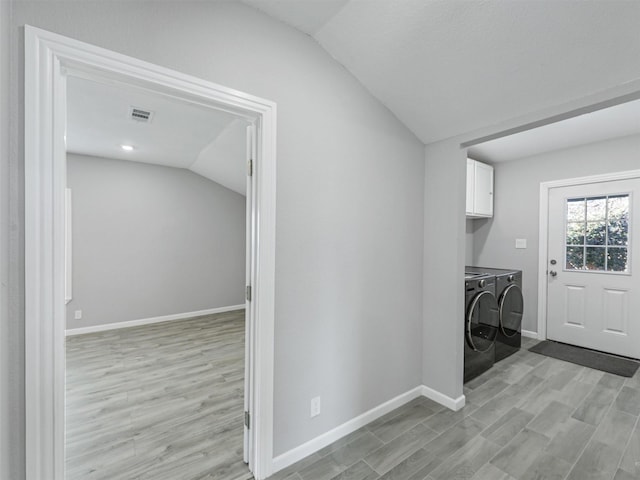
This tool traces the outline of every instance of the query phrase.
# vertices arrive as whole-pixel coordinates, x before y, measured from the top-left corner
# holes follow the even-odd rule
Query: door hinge
[[[248,162],[248,176],[252,176],[253,174],[253,159],[250,159]]]
[[[246,299],[247,301],[251,301],[252,299],[252,287],[250,286],[246,286]]]
[[[247,429],[250,429],[250,413],[247,411],[245,411],[244,414],[244,423]]]

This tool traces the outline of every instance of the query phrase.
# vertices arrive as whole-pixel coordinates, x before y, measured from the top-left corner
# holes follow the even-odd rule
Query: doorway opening
[[[247,165],[251,161],[254,125],[241,117],[122,84],[67,75],[67,148],[66,271],[65,480],[84,479],[96,475],[107,478],[132,477],[174,478],[176,470],[193,478],[222,471],[231,480],[248,480],[248,433],[244,412],[249,413],[250,388],[245,370],[250,323],[245,321],[245,287],[251,283],[251,211],[246,207],[252,186]]]
[[[637,240],[640,236],[640,171],[636,170],[542,183],[540,189],[541,215],[541,247],[540,264],[544,269],[546,288],[541,292],[546,306],[539,327],[545,338],[616,355],[640,359],[640,325],[633,320],[640,310],[636,276],[640,268],[640,256],[637,252]]]
[[[637,176],[637,153],[640,146],[640,101],[637,92],[623,97],[617,97],[562,115],[503,136],[486,137],[469,146],[468,154],[472,158],[492,164],[495,170],[495,210],[492,218],[467,223],[467,254],[474,262],[502,267],[507,264],[523,271],[524,314],[521,335],[540,340],[550,339],[624,356],[639,357],[637,346],[640,334],[628,319],[638,315],[640,306],[634,299],[631,279],[635,274],[633,248],[636,187],[628,183]]]
[[[247,201],[247,291],[246,318],[247,330],[245,368],[247,380],[244,399],[247,429],[244,445],[245,459],[256,480],[267,478],[272,470],[274,279],[275,226],[275,130],[276,106],[272,102],[151,64],[28,26],[25,30],[25,127],[26,293],[26,400],[27,480],[63,480],[65,476],[65,354],[66,300],[73,299],[73,285],[67,283],[65,255],[65,218],[67,170],[66,151],[67,98],[70,79],[96,81],[109,85],[124,85],[202,108],[225,112],[253,125],[248,162],[251,173]]]

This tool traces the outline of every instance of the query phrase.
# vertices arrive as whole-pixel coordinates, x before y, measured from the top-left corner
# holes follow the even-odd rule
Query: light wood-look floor
[[[523,349],[465,386],[466,407],[455,413],[425,398],[418,399],[388,414],[283,471],[272,476],[273,480],[640,480],[640,373],[627,379],[536,354]],[[128,480],[141,479],[170,480],[251,478],[241,460],[244,321],[242,312],[68,338],[67,399],[67,480]],[[523,338],[526,348],[536,343]]]
[[[244,367],[244,311],[236,311],[192,319],[69,337],[66,344],[67,361],[66,376],[66,480],[143,480],[193,480],[197,479],[230,480],[252,478],[242,458]]]
[[[640,375],[627,379],[536,354],[523,349],[464,386],[467,404],[460,412],[452,412],[424,398],[416,400],[390,413],[294,465],[272,476],[270,480],[632,480],[640,480]],[[536,342],[524,339],[527,348]]]

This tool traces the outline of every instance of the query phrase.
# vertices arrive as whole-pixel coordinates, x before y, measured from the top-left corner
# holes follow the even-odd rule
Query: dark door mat
[[[640,365],[640,361],[579,347],[553,341],[546,340],[539,343],[529,349],[529,351],[569,362],[594,369],[625,377],[633,377]]]

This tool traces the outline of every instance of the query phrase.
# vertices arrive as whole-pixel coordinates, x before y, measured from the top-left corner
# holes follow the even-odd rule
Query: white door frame
[[[65,321],[64,230],[66,171],[65,129],[66,125],[66,74],[85,75],[135,85],[168,95],[231,112],[255,121],[257,145],[254,172],[253,216],[255,223],[254,271],[252,288],[253,365],[251,440],[253,445],[251,463],[255,479],[266,479],[272,472],[273,446],[274,289],[275,265],[276,103],[149,63],[26,25],[25,30],[25,390],[26,412],[26,480],[64,480],[64,416],[65,362],[64,339]]]
[[[636,178],[640,178],[640,170],[626,171],[602,174],[544,182],[540,183],[539,210],[539,254],[538,277],[538,313],[537,318],[538,322],[537,331],[539,340],[547,340],[547,305],[548,283],[547,279],[548,235],[549,201],[549,193],[552,188],[573,186],[629,179]]]

